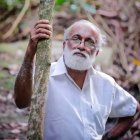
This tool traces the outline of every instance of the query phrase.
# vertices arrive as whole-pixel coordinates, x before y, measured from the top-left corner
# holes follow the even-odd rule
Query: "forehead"
[[[90,37],[91,38],[98,39],[98,32],[96,28],[92,25],[89,23],[90,24],[86,23],[77,23],[73,25],[72,26],[69,32],[68,36],[71,37],[76,34],[78,34],[82,36],[84,38]]]

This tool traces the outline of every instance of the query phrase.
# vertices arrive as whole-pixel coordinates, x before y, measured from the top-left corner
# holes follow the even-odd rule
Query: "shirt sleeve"
[[[133,116],[135,114],[137,107],[137,102],[135,98],[122,88],[115,82],[114,97],[114,101],[113,99],[111,111],[109,117],[118,117]]]

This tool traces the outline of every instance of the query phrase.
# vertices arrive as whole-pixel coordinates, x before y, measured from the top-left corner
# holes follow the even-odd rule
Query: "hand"
[[[109,140],[108,135],[108,133],[105,133],[102,138],[102,140]]]
[[[33,56],[36,52],[37,46],[38,41],[42,39],[49,39],[52,35],[52,26],[50,25],[48,20],[43,20],[45,19],[37,21],[32,30],[31,29],[30,37],[29,46],[31,50],[30,50],[33,54]]]
[[[133,138],[137,136],[140,136],[140,112],[137,112],[135,115],[134,122],[131,128],[131,137]]]
[[[107,132],[103,135],[102,140],[118,140],[117,136],[116,138],[115,138],[110,135],[111,134]]]

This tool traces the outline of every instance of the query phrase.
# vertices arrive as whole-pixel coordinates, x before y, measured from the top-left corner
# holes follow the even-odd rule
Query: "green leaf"
[[[56,0],[56,5],[60,5],[65,4],[63,3],[67,1],[64,0]]]

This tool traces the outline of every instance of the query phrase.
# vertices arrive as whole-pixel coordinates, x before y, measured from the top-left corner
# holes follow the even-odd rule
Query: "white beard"
[[[67,67],[71,68],[72,69],[81,71],[88,70],[92,65],[95,60],[95,54],[94,54],[90,56],[85,52],[83,52],[78,49],[70,50],[68,46],[66,46],[65,45],[63,54],[64,56],[64,61]],[[81,54],[80,56],[75,54],[76,53],[81,53]],[[83,54],[84,56],[82,57],[81,55]]]

